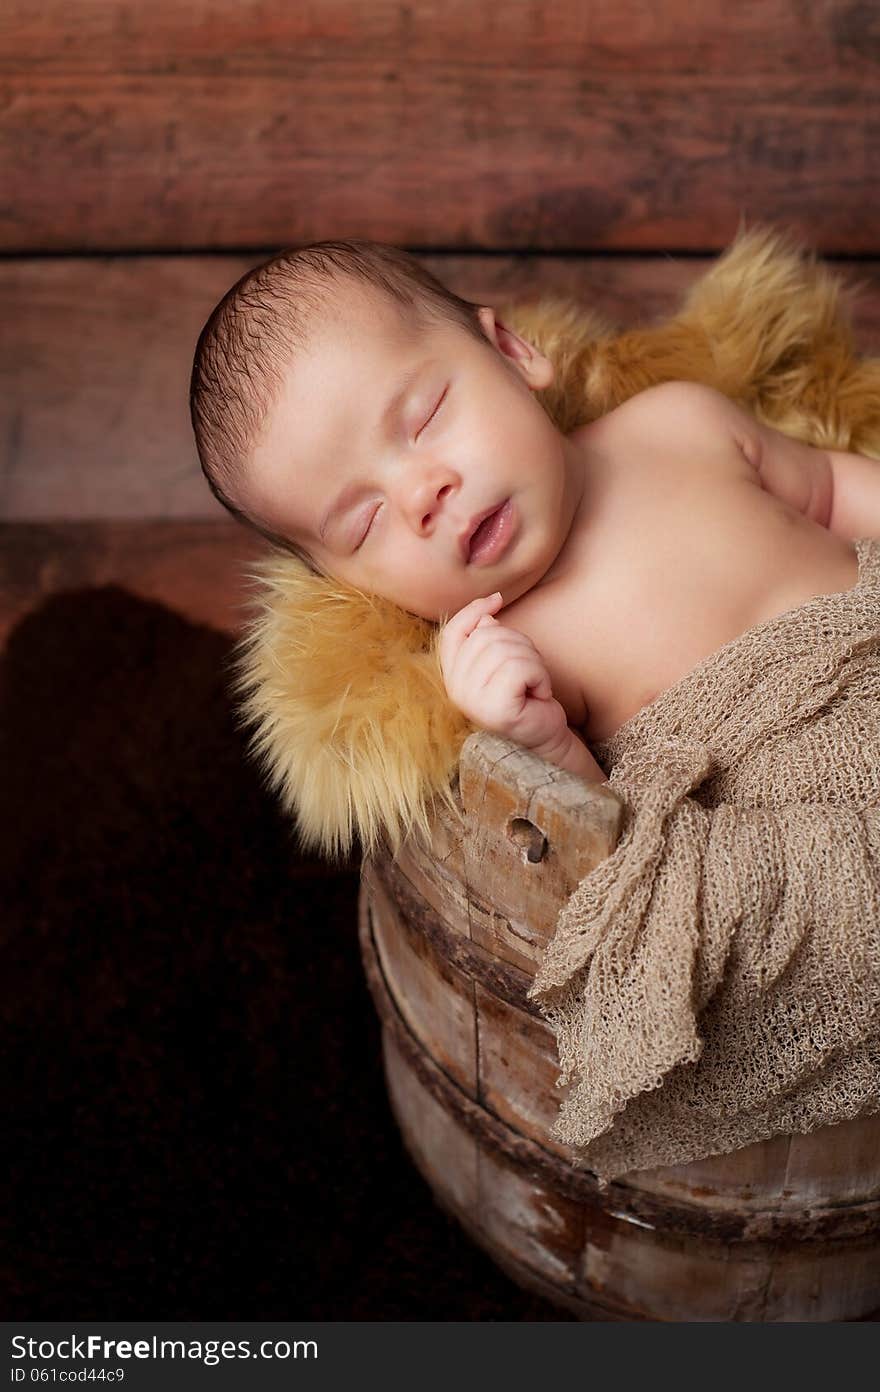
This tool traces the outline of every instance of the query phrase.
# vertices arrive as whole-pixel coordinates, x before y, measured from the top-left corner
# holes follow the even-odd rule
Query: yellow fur
[[[452,781],[463,741],[474,726],[446,698],[437,652],[439,629],[388,602],[313,575],[295,558],[273,548],[249,572],[259,591],[234,656],[234,684],[243,720],[256,728],[249,744],[286,809],[296,817],[301,845],[334,860],[350,853],[356,834],[369,854],[385,839],[394,852],[412,831],[427,835],[435,798],[453,806]],[[689,291],[678,314],[658,325],[618,333],[596,313],[563,296],[545,295],[536,303],[499,305],[501,318],[555,363],[554,383],[536,396],[563,434],[606,412],[655,382],[679,379],[702,381],[744,404],[762,420],[806,442],[855,450],[880,459],[880,359],[856,360],[844,302],[855,292],[784,234],[769,228],[741,229],[733,245]]]
[[[298,560],[275,550],[255,564],[250,575],[262,587],[255,614],[238,645],[234,689],[244,697],[240,709],[257,730],[250,743],[286,809],[297,815],[301,844],[334,859],[349,853],[356,831],[365,847],[376,847],[383,831],[397,849],[400,834],[418,827],[427,834],[431,793],[453,805],[449,774],[465,737],[473,727],[447,699],[436,652],[440,629],[386,601],[312,575]]]

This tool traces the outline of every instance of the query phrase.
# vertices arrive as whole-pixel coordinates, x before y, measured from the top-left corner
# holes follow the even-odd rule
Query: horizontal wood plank
[[[0,262],[0,298],[4,306],[4,333],[0,342],[0,375],[6,388],[0,396],[0,516],[10,521],[84,518],[226,518],[211,494],[199,468],[189,420],[188,391],[193,351],[200,329],[217,300],[259,257],[25,258]],[[619,325],[650,322],[674,310],[688,286],[706,270],[711,261],[701,258],[427,256],[420,258],[442,280],[465,297],[501,306],[507,300],[529,301],[546,292],[564,293],[600,310]],[[880,262],[839,265],[841,273],[866,285],[855,304],[856,327],[862,348],[880,348]]]
[[[237,524],[229,522],[160,522],[102,521],[47,524],[0,523],[0,647],[17,622],[52,593],[115,584],[144,599],[159,602],[188,619],[231,633],[241,630],[252,591],[246,575],[249,564],[265,550],[265,543]]]
[[[880,20],[875,7],[846,0],[740,0],[733,21],[728,0],[667,0],[647,5],[644,0],[558,0],[508,0],[502,5],[474,5],[472,0],[420,0],[402,6],[397,0],[323,0],[310,4],[291,4],[283,0],[213,0],[181,6],[177,0],[156,0],[147,8],[122,0],[78,0],[74,9],[64,0],[4,0],[0,71],[112,73],[214,73],[224,71],[265,75],[331,59],[383,62],[394,73],[394,59],[433,65],[452,56],[464,66],[504,69],[529,66],[537,70],[575,65],[584,70],[725,73],[747,65],[756,73],[837,71],[843,76],[876,68]]]
[[[682,0],[646,7],[639,0],[491,5],[359,3],[351,0],[313,5],[230,3],[183,8],[168,0],[140,10],[127,0],[84,0],[72,9],[15,0],[4,8],[0,81],[0,248],[14,253],[276,246],[328,236],[365,236],[425,247],[572,250],[720,249],[733,237],[740,216],[787,223],[825,253],[868,254],[880,250],[880,205],[872,197],[880,138],[878,14],[873,6],[834,0],[805,7],[797,0],[751,0],[732,12],[718,0],[694,7]]]

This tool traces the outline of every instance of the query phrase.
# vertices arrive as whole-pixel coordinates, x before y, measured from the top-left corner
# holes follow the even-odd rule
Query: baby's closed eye
[[[448,394],[449,388],[448,383],[429,415],[420,428],[415,437],[417,441],[422,433],[438,414]]]
[[[382,504],[379,504],[373,511],[366,528],[354,549],[355,553],[360,550],[371,530],[377,514]]]

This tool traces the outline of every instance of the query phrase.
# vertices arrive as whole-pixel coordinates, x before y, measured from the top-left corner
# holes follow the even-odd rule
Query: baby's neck
[[[576,542],[593,509],[593,501],[597,483],[598,458],[588,438],[589,425],[579,428],[564,438],[565,460],[565,488],[561,512],[564,522],[564,533],[557,554],[545,573],[532,588],[537,589],[557,580],[566,572],[578,550]]]

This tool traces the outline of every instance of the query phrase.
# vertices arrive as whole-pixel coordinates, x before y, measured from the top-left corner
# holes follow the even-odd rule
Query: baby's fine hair
[[[296,544],[272,531],[263,521],[245,510],[241,486],[250,458],[296,354],[306,347],[320,311],[332,303],[333,291],[345,277],[373,287],[391,297],[403,313],[417,326],[446,321],[461,327],[485,344],[476,305],[450,291],[410,254],[393,246],[364,239],[319,241],[287,248],[242,276],[221,299],[203,327],[196,346],[190,386],[190,413],[200,465],[213,495],[230,513],[285,552],[296,555],[314,570],[311,560]]]

